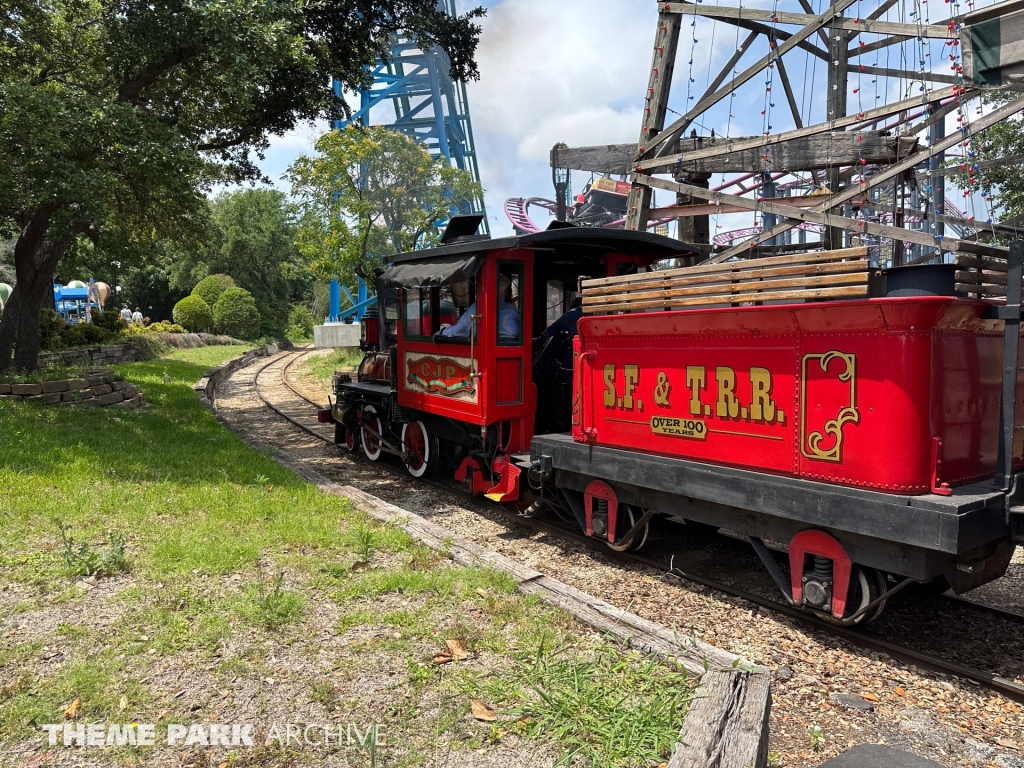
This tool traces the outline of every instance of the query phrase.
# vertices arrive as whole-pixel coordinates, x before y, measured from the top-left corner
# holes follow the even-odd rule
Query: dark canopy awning
[[[438,256],[420,261],[407,261],[391,266],[385,270],[378,280],[378,285],[384,288],[401,289],[424,287],[435,287],[445,284],[466,280],[474,277],[485,261],[483,254],[478,253]]]

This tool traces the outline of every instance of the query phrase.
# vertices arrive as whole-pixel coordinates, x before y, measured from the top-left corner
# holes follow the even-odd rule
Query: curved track
[[[498,505],[492,505],[507,517],[537,530],[568,538],[614,559],[640,563],[785,615],[862,647],[886,653],[905,662],[973,681],[1018,702],[1024,702],[1024,684],[954,660],[946,659],[885,638],[871,630],[837,626],[804,611],[752,591],[675,566],[672,558],[613,552],[594,540],[578,534],[568,528],[533,518],[524,518]],[[288,381],[287,373],[293,365],[310,353],[310,349],[290,353],[287,358],[275,358],[258,368],[253,376],[253,386],[260,401],[277,414],[299,428],[333,446],[333,426],[319,424],[309,409],[324,407],[301,392]],[[988,613],[1008,622],[1024,625],[1024,615],[1000,607],[981,604],[962,598],[944,597],[941,599],[970,612]],[[280,378],[277,383],[284,385],[301,403],[276,401],[261,387],[262,379],[276,366]],[[468,497],[458,489],[440,482],[420,479],[434,487],[458,496],[460,503],[465,503]],[[373,463],[382,469],[412,479],[400,468],[384,461]]]

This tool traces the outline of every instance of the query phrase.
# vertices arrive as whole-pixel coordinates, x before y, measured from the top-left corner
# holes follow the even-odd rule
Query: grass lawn
[[[326,353],[312,354],[297,365],[299,375],[305,378],[315,379],[318,384],[329,386],[336,370],[349,369],[357,367],[365,355],[357,348],[346,348],[334,349]]]
[[[291,766],[296,765],[550,765],[569,755],[571,765],[635,766],[667,759],[692,693],[692,683],[680,670],[613,646],[567,616],[517,592],[510,578],[488,570],[457,567],[394,528],[377,524],[241,443],[202,408],[190,386],[209,368],[245,350],[238,347],[206,347],[117,368],[144,391],[151,407],[134,411],[48,407],[0,401],[0,764],[22,764],[51,749],[50,766],[73,760],[65,747],[46,748],[45,723],[156,723],[156,745],[88,749],[88,759],[111,765]],[[167,725],[252,724],[255,746],[167,746]],[[323,740],[322,725],[377,727],[384,744],[355,738],[330,746],[282,742],[287,723],[314,727],[309,741]]]

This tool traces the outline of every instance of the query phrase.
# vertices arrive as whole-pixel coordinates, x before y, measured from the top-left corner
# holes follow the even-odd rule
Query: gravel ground
[[[869,652],[770,612],[642,565],[618,563],[567,538],[537,532],[509,521],[500,511],[437,489],[415,485],[412,479],[318,441],[261,406],[253,391],[253,368],[238,372],[218,395],[218,410],[232,426],[255,434],[339,482],[351,484],[575,586],[639,614],[772,668],[774,676],[770,747],[774,766],[811,767],[857,743],[883,743],[922,755],[947,766],[1024,768],[1024,707],[961,679],[921,671],[876,652]],[[1010,580],[977,591],[977,598],[1019,608],[1024,592],[1024,563],[1019,549]],[[302,402],[268,370],[261,387],[268,398],[299,408]],[[677,562],[687,568],[715,558],[713,545],[684,553]],[[313,400],[324,401],[327,395],[313,379],[302,377],[291,382]],[[767,577],[753,569],[743,576],[753,585]],[[866,712],[835,700],[849,694]]]

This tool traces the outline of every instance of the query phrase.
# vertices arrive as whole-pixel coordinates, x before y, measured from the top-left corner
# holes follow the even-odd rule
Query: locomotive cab
[[[519,500],[519,471],[527,467],[533,434],[571,431],[572,341],[580,315],[577,298],[580,280],[645,270],[659,259],[694,257],[686,244],[647,233],[568,228],[495,240],[474,234],[480,217],[454,217],[441,247],[397,255],[377,279],[378,297],[385,297],[378,350],[368,350],[356,382],[336,382],[338,441],[376,461],[386,452],[400,457],[414,477],[433,469],[464,484],[469,491],[501,501]],[[394,342],[385,337],[385,326],[394,323]]]

